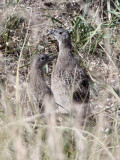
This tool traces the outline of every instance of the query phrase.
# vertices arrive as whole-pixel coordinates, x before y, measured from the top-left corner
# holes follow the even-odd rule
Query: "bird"
[[[59,51],[57,61],[52,73],[51,80],[51,88],[54,95],[55,100],[59,105],[64,107],[67,110],[76,114],[80,111],[84,118],[84,116],[86,111],[85,105],[82,104],[87,104],[89,101],[89,95],[90,95],[89,91],[89,87],[88,76],[82,67],[81,68],[80,61],[81,61],[79,57],[75,55],[74,55],[72,47],[70,33],[65,29],[60,27],[50,31],[50,35],[51,35],[58,41],[59,47]],[[66,111],[61,108],[60,107],[61,112],[65,112]]]
[[[44,76],[44,67],[48,62],[52,60],[52,57],[51,57],[46,54],[44,54],[40,53],[42,54],[37,54],[34,56],[32,61],[30,70],[29,75],[30,79],[29,77],[28,89],[30,97],[32,100],[34,104],[36,111],[41,113],[48,112],[55,110],[55,106],[56,108],[54,97],[51,89],[46,83]],[[50,108],[47,108],[48,107]]]

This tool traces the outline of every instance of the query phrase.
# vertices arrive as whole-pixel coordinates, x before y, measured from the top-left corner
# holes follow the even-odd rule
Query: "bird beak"
[[[52,61],[54,58],[51,56],[49,56],[48,59],[48,61]]]
[[[51,30],[49,34],[50,34],[54,35],[55,31],[56,30]]]

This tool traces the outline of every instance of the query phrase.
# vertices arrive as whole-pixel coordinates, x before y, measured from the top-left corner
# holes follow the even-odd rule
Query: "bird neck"
[[[65,50],[63,49],[71,50],[72,48],[71,41],[69,40],[65,40],[67,41],[60,41],[59,44],[59,50]]]
[[[66,62],[70,60],[72,56],[73,57],[74,56],[72,52],[72,46],[70,41],[69,43],[63,42],[65,43],[62,42],[60,43],[59,44],[59,51],[58,60],[59,62],[66,61]]]
[[[38,76],[40,77],[40,79],[44,80],[44,73],[43,69],[39,69],[39,67],[36,71]]]
[[[37,68],[32,67],[31,71],[29,72],[31,72],[30,75],[30,79],[33,81],[37,81],[37,80],[42,83],[45,82],[44,76],[44,72],[43,69]]]

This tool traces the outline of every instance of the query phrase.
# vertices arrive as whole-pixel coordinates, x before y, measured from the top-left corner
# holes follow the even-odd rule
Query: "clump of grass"
[[[24,18],[20,18],[15,16],[9,16],[11,17],[7,18],[4,31],[3,32],[2,36],[5,46],[4,44],[5,48],[5,53],[7,54],[11,53],[9,54],[14,54],[18,55],[18,54],[20,51],[20,46],[22,46],[24,39],[26,31],[26,27],[24,27],[28,25],[24,23],[26,22],[25,21]]]

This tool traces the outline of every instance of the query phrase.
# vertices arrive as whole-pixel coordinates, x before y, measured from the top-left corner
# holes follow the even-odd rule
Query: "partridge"
[[[71,111],[76,113],[80,111],[81,109],[83,110],[82,113],[84,113],[86,109],[84,104],[88,103],[89,99],[89,89],[88,76],[80,64],[80,59],[79,57],[74,55],[71,43],[71,39],[70,35],[68,31],[62,28],[58,28],[53,30],[49,33],[58,41],[59,45],[59,52],[57,61],[55,67],[54,67],[51,79],[51,88],[55,98],[56,103],[57,103],[62,106],[67,110],[71,112]],[[61,109],[63,108],[60,108],[61,112],[65,112],[66,111]]]

